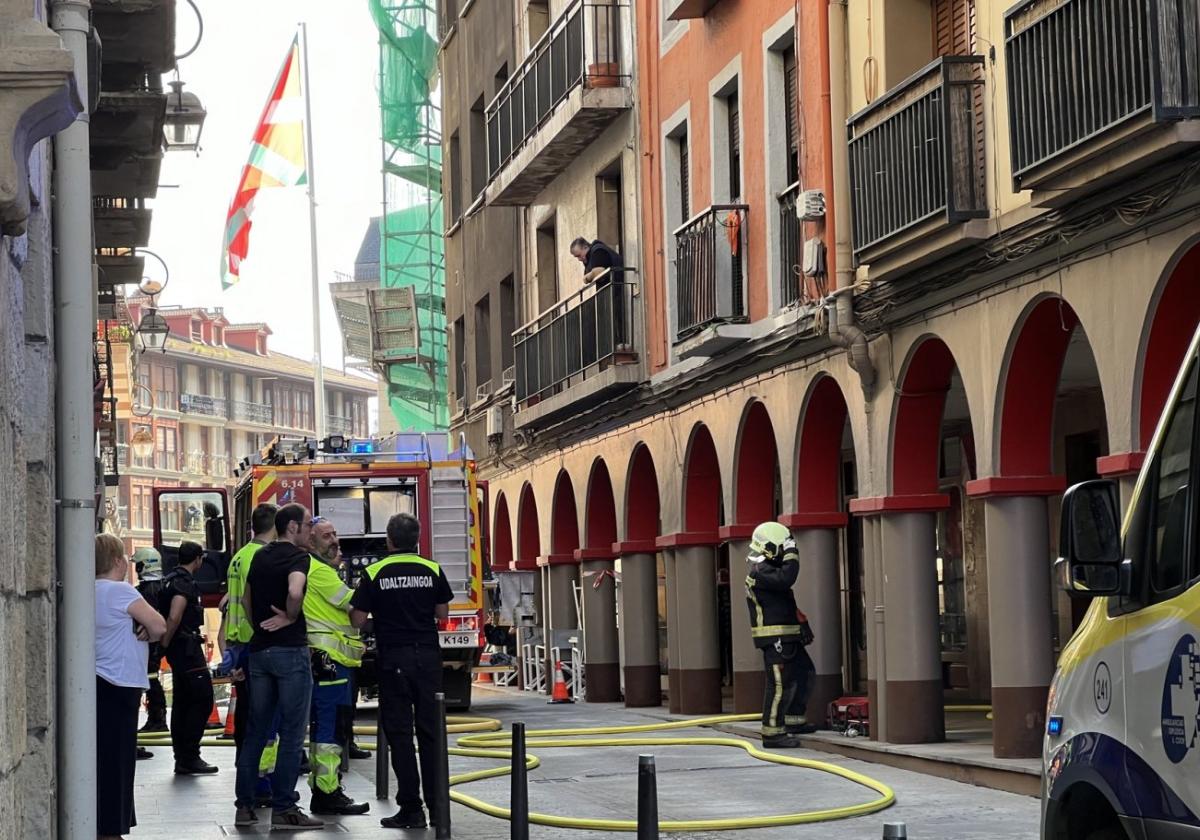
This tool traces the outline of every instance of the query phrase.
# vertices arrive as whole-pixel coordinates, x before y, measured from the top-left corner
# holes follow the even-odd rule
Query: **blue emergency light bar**
[[[372,454],[375,450],[375,443],[371,440],[356,440],[351,443],[350,450],[351,454]]]
[[[1055,737],[1061,734],[1063,727],[1063,718],[1059,716],[1052,716],[1048,718],[1047,725],[1047,732],[1049,736]]]

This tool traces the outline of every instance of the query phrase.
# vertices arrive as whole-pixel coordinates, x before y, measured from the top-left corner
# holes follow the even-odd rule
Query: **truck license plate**
[[[440,633],[440,646],[443,648],[460,648],[473,647],[475,644],[475,634],[471,633]]]

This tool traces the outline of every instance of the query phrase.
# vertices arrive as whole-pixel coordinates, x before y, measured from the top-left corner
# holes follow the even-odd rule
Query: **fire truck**
[[[299,503],[337,528],[344,562],[340,573],[352,588],[372,563],[386,555],[386,523],[396,513],[411,513],[421,521],[420,554],[440,565],[454,593],[448,619],[438,628],[444,663],[444,689],[448,707],[457,711],[470,708],[472,675],[484,646],[484,554],[481,515],[486,502],[484,488],[477,483],[475,458],[460,437],[456,449],[446,434],[403,433],[377,438],[356,439],[335,435],[323,439],[277,437],[237,467],[231,517],[227,517],[227,495],[224,488],[157,488],[155,494],[156,544],[162,546],[165,568],[172,566],[180,539],[196,539],[207,547],[205,562],[197,578],[207,601],[221,598],[229,556],[250,538],[250,515],[256,505]],[[359,674],[359,687],[368,692],[376,690],[374,639],[366,635],[367,654]]]

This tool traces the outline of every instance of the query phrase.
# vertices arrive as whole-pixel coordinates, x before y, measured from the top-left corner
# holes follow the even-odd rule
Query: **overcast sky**
[[[267,321],[272,329],[271,348],[305,358],[311,358],[309,224],[305,188],[265,189],[256,198],[249,255],[242,266],[241,283],[222,292],[219,273],[222,239],[228,206],[248,156],[253,130],[300,21],[308,22],[308,30],[318,224],[321,323],[325,365],[341,365],[340,337],[326,286],[336,271],[350,272],[369,218],[381,211],[379,116],[376,89],[378,53],[377,38],[366,0],[197,0],[204,17],[204,35],[197,52],[179,62],[180,77],[207,109],[199,157],[183,151],[168,154],[162,169],[160,190],[155,200],[150,248],[164,258],[172,272],[163,303],[223,308],[230,321]],[[196,21],[190,5],[178,4],[177,49],[182,53],[195,41]]]

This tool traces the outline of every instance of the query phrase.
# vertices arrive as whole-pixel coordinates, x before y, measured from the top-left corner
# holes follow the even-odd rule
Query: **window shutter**
[[[741,186],[740,177],[741,173],[739,102],[738,96],[735,92],[728,99],[729,168],[730,199],[735,200],[741,197]]]
[[[688,135],[684,133],[679,136],[678,141],[680,145],[680,172],[682,220],[685,222],[690,219],[690,170],[688,144]]]
[[[933,34],[936,56],[959,55],[970,55],[974,53],[975,35],[975,0],[933,0],[932,8]]]
[[[799,180],[799,155],[798,94],[798,75],[795,48],[790,47],[783,52],[785,100],[785,115],[788,144],[788,185]]]

